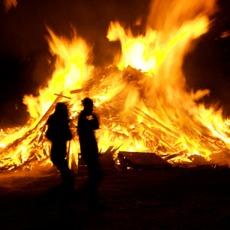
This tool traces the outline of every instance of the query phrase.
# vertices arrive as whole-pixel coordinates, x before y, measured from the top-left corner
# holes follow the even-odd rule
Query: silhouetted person
[[[99,160],[99,155],[97,141],[95,135],[95,130],[99,128],[99,121],[97,115],[93,111],[93,107],[94,107],[92,99],[88,98],[84,98],[82,101],[83,109],[80,113],[78,119],[77,134],[78,132],[80,145],[81,155],[83,160],[87,166],[88,172],[88,181],[87,185],[89,196],[90,205],[94,206],[98,204],[98,187],[101,180],[102,174],[100,165]]]
[[[51,141],[51,160],[52,162],[60,172],[61,173],[62,181],[64,186],[69,188],[73,188],[73,175],[71,171],[68,166],[67,155],[67,141],[71,140],[72,136],[71,131],[69,125],[69,118],[67,105],[64,103],[57,103],[54,113],[49,117],[47,122],[48,128],[46,133],[46,137]]]

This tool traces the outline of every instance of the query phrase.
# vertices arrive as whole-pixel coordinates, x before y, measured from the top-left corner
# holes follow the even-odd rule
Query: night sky
[[[40,86],[44,86],[51,75],[52,69],[52,64],[48,60],[52,60],[45,37],[47,34],[46,26],[49,26],[53,31],[59,35],[64,35],[71,38],[72,32],[72,27],[76,28],[77,33],[93,46],[94,60],[94,65],[99,66],[111,62],[113,58],[114,49],[120,48],[106,40],[106,34],[108,27],[110,21],[118,20],[126,26],[133,26],[135,21],[141,16],[144,22],[148,14],[149,0],[87,0],[48,0],[44,1],[38,0],[19,0],[17,7],[6,11],[0,0],[0,74],[1,78],[0,91],[0,103],[1,107],[0,120],[0,127],[8,127],[22,124],[26,122],[27,116],[26,109],[22,102],[23,95],[28,94],[36,95]],[[229,90],[230,86],[230,36],[223,36],[223,32],[230,31],[230,0],[218,0],[219,9],[212,19],[212,26],[208,33],[199,38],[193,51],[185,57],[183,68],[189,89],[200,89],[207,88],[211,90],[210,96],[205,98],[205,103],[217,103],[224,108],[225,115],[230,115],[230,94]]]

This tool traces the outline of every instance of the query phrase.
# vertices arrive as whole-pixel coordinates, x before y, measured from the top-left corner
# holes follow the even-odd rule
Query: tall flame
[[[51,53],[57,57],[54,72],[46,88],[40,89],[39,96],[24,96],[24,102],[28,108],[31,118],[27,125],[21,129],[5,130],[1,132],[2,139],[1,162],[1,167],[11,168],[36,159],[47,161],[49,153],[49,144],[44,137],[45,120],[52,111],[56,102],[62,100],[68,101],[71,114],[73,131],[75,133],[76,117],[80,110],[80,100],[87,95],[94,99],[97,113],[100,117],[101,129],[97,132],[99,145],[101,152],[122,150],[127,151],[154,152],[171,163],[184,163],[193,164],[208,163],[229,165],[229,153],[230,146],[229,127],[230,123],[228,119],[223,118],[221,109],[217,110],[213,107],[208,108],[198,100],[208,94],[209,90],[201,90],[194,92],[186,90],[186,82],[182,70],[183,59],[185,55],[191,48],[195,39],[208,31],[210,22],[208,17],[215,11],[215,0],[201,1],[197,0],[188,2],[184,0],[163,1],[157,0],[152,2],[145,33],[134,36],[131,29],[124,29],[119,22],[111,22],[108,30],[107,37],[110,41],[120,41],[121,52],[117,54],[113,64],[105,68],[96,68],[90,62],[92,55],[89,45],[75,34],[71,40],[56,35],[52,30],[48,29],[49,35],[48,40]],[[70,144],[70,165],[77,164],[77,154],[79,150],[77,135]]]

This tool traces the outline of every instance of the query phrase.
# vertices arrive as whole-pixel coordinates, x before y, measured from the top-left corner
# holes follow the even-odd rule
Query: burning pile
[[[38,97],[26,95],[24,101],[30,114],[30,119],[24,127],[1,131],[0,168],[5,169],[10,169],[20,166],[28,166],[39,161],[45,164],[49,163],[49,142],[44,138],[45,123],[48,117],[53,110],[55,103],[59,101],[67,101],[71,112],[73,133],[75,133],[76,117],[81,108],[81,99],[86,96],[93,98],[95,102],[97,112],[100,116],[101,129],[97,132],[100,151],[105,152],[109,150],[120,151],[153,152],[174,164],[181,163],[193,164],[208,163],[229,165],[230,142],[229,133],[229,120],[223,118],[221,109],[217,111],[214,107],[208,108],[198,101],[210,92],[206,90],[192,92],[186,91],[186,84],[182,69],[184,55],[189,51],[194,40],[208,31],[209,23],[208,17],[215,11],[215,0],[198,1],[170,0],[165,1],[155,0],[151,6],[150,13],[144,34],[134,36],[131,30],[125,30],[119,22],[111,22],[107,35],[109,41],[119,41],[121,45],[121,53],[116,55],[112,65],[99,69],[88,62],[92,57],[90,46],[81,38],[75,35],[72,40],[57,36],[52,30],[48,29],[49,35],[48,40],[51,53],[57,56],[55,70],[46,88],[41,89]],[[69,162],[72,166],[76,165],[79,151],[77,136],[70,142],[69,156]]]

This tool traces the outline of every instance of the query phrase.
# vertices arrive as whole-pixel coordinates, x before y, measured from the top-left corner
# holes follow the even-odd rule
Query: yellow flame
[[[52,30],[48,29],[49,34],[48,39],[50,50],[53,55],[57,55],[55,69],[49,82],[47,87],[40,89],[39,96],[26,95],[22,101],[27,105],[27,109],[30,115],[30,119],[25,127],[17,129],[13,129],[3,132],[4,137],[1,139],[2,153],[1,157],[6,160],[1,160],[0,167],[11,168],[22,164],[32,158],[37,159],[43,159],[48,157],[50,145],[44,138],[44,130],[47,117],[52,111],[52,106],[55,101],[62,100],[74,96],[69,93],[73,90],[80,90],[88,80],[94,67],[87,63],[90,56],[90,49],[84,40],[79,37],[74,37],[72,41],[65,38],[60,38],[52,32]],[[70,152],[78,153],[76,145],[72,144]],[[70,163],[72,158],[76,160],[70,153]],[[75,108],[77,104],[72,107]]]
[[[121,44],[122,56],[118,64],[119,69],[123,70],[129,66],[151,74],[159,74],[160,69],[163,62],[165,62],[168,57],[171,58],[172,53],[175,52],[174,50],[180,51],[180,49],[185,49],[184,46],[188,44],[191,40],[199,36],[207,31],[208,21],[206,17],[202,16],[197,18],[192,21],[186,22],[182,26],[171,33],[167,40],[166,39],[161,32],[154,31],[150,28],[148,28],[145,35],[140,35],[136,37],[133,36],[131,31],[129,30],[126,32],[118,22],[112,22],[110,25],[107,37],[110,41],[120,40]]]
[[[71,97],[70,91],[78,89],[82,89],[84,85],[90,77],[93,67],[88,65],[88,61],[90,54],[90,49],[84,40],[76,36],[71,40],[64,38],[60,38],[52,32],[52,30],[48,29],[49,35],[48,39],[49,43],[50,51],[53,55],[57,55],[55,67],[55,71],[53,72],[52,77],[48,83],[48,87],[40,90],[39,97],[27,96],[24,97],[24,102],[27,106],[29,112],[32,117],[37,119],[45,113],[49,107],[53,102],[57,96],[57,94],[63,94],[68,97]]]

